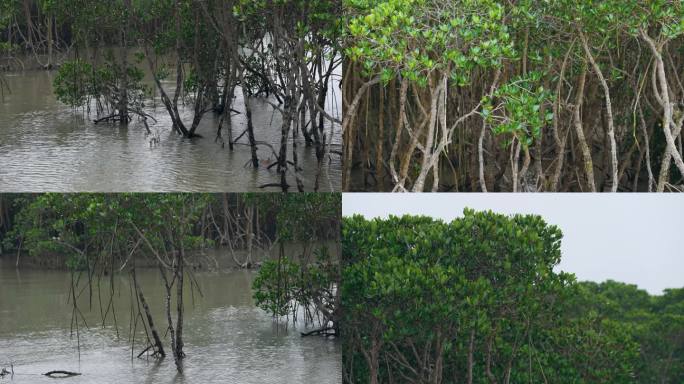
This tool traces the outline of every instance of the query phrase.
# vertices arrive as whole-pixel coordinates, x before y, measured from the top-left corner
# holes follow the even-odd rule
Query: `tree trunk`
[[[246,217],[247,221],[246,225],[247,233],[247,245],[248,255],[246,261],[242,267],[251,268],[252,264],[253,256],[254,230],[254,221],[253,223],[254,215],[254,206],[250,204],[247,208]]]
[[[149,307],[144,297],[143,292],[138,283],[136,273],[135,267],[134,265],[131,272],[133,278],[135,289],[138,294],[139,299],[144,309],[149,329],[150,329],[153,339],[155,353],[158,353],[162,358],[166,356],[159,334],[156,329],[154,323]]]
[[[180,246],[177,252],[176,265],[175,265],[177,285],[177,313],[175,337],[176,339],[174,351],[174,357],[177,370],[182,373],[183,369],[181,360],[185,357],[183,350],[184,345],[182,336],[183,332],[183,296],[184,274],[184,250],[182,238],[180,240]]]
[[[126,27],[125,25],[121,32],[121,45],[119,50],[121,69],[121,82],[119,85],[119,105],[117,106],[119,114],[119,120],[120,124],[128,124],[128,74],[127,69],[128,65],[127,58],[127,48]]]
[[[663,109],[663,114],[662,125],[667,145],[661,167],[660,176],[658,182],[657,189],[658,193],[663,191],[667,172],[673,159],[681,174],[684,176],[684,163],[680,154],[676,146],[674,138],[678,136],[681,131],[681,122],[674,123],[673,118],[673,106],[670,99],[668,82],[662,55],[655,43],[643,29],[640,34],[650,47],[656,63],[656,69],[657,77],[660,88],[660,95],[658,95],[658,90],[656,84],[653,85],[656,96]]]
[[[253,123],[252,118],[252,112],[251,107],[249,103],[249,96],[247,91],[244,85],[241,86],[242,90],[244,103],[247,122],[247,129],[248,137],[250,145],[251,153],[252,164],[254,168],[259,168],[259,160],[257,156],[257,148],[254,133]],[[240,84],[244,84],[242,80]]]
[[[376,183],[376,189],[379,193],[384,191],[384,171],[385,171],[383,162],[384,158],[384,143],[385,139],[384,134],[384,117],[385,115],[384,110],[385,108],[384,87],[379,87],[379,105],[378,128],[378,137],[376,145],[375,175]]]
[[[609,87],[600,68],[596,62],[591,52],[583,32],[579,29],[579,33],[582,44],[586,54],[596,74],[603,89],[606,107],[608,130],[607,128],[607,133],[610,145],[611,173],[612,177],[611,186],[611,192],[617,192],[618,188],[618,169],[617,152],[614,129],[614,123],[610,93]]]
[[[582,115],[581,110],[584,98],[584,91],[585,87],[587,70],[586,65],[584,65],[579,80],[579,84],[577,88],[577,92],[574,110],[574,122],[575,130],[584,161],[584,171],[590,191],[592,192],[596,192],[595,181],[593,170],[593,164],[590,150],[587,144],[584,133],[582,121]]]
[[[467,361],[467,384],[473,384],[473,378],[474,356],[474,348],[475,334],[475,330],[471,330],[470,334],[468,350]]]
[[[26,41],[27,45],[32,49],[34,49],[33,35],[35,26],[34,28],[30,6],[30,0],[24,0],[23,3],[24,14],[26,23],[27,30]]]
[[[47,16],[47,53],[48,57],[47,60],[46,69],[52,69],[53,65],[53,51],[54,39],[53,35],[54,19],[52,12],[48,12]]]
[[[289,188],[286,177],[287,173],[287,143],[292,120],[292,109],[293,101],[289,94],[285,98],[284,112],[282,117],[280,147],[278,158],[278,171],[281,177],[281,187],[283,192],[287,192]]]

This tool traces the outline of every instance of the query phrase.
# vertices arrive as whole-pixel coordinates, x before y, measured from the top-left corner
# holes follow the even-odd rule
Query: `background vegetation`
[[[680,383],[684,378],[684,289],[669,289],[659,296],[652,296],[633,285],[610,281],[604,283],[576,282],[574,275],[553,270],[560,261],[561,231],[538,216],[528,215],[507,216],[493,213],[466,210],[463,217],[448,223],[426,217],[407,216],[368,220],[358,216],[343,218],[343,276],[341,290],[343,318],[343,374],[346,383]]]

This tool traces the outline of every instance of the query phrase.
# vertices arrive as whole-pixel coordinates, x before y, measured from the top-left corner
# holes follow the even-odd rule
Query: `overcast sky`
[[[449,221],[462,215],[463,209],[469,207],[478,210],[489,210],[506,214],[539,214],[549,223],[559,226],[563,233],[561,270],[574,273],[581,280],[603,281],[609,279],[635,284],[653,294],[660,294],[664,288],[684,287],[684,194],[466,194],[462,193],[418,194],[389,194],[345,193],[343,197],[343,216],[360,214],[368,218],[407,214],[431,216]]]

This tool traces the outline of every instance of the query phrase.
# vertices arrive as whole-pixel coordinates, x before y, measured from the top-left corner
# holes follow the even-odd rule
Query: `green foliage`
[[[639,345],[631,334],[632,330],[629,325],[613,320],[600,318],[595,312],[590,312],[580,317],[574,318],[565,318],[558,327],[535,336],[543,349],[552,351],[552,353],[539,354],[539,363],[547,377],[567,378],[567,382],[587,383],[634,383],[639,354]],[[520,364],[520,369],[525,370],[525,364]],[[520,354],[524,355],[529,351],[523,350]]]
[[[576,283],[572,275],[554,271],[560,260],[561,230],[545,223],[540,217],[519,215],[510,217],[493,213],[464,210],[464,216],[448,223],[426,217],[409,216],[367,220],[359,216],[344,218],[342,227],[343,269],[341,292],[345,340],[343,360],[346,372],[352,372],[349,382],[369,382],[372,351],[378,350],[378,382],[388,382],[391,377],[402,377],[408,382],[433,381],[436,374],[444,382],[467,382],[469,351],[472,347],[474,382],[504,381],[507,376],[511,382],[624,383],[681,382],[684,295],[681,290],[673,290],[660,297],[652,297],[633,286],[617,283]],[[440,365],[441,372],[433,372]]]
[[[265,92],[271,91],[270,85],[260,73],[250,72],[252,71],[248,71],[244,76],[242,86],[246,88],[250,95],[257,95],[261,92],[267,91]],[[264,58],[260,58],[251,56],[246,59],[246,65],[251,68],[264,68],[263,63]]]
[[[79,269],[103,255],[118,249],[128,249],[130,240],[138,237],[135,227],[143,231],[149,241],[160,249],[171,245],[175,250],[182,244],[186,249],[197,248],[203,244],[202,238],[191,231],[209,200],[211,195],[195,194],[127,194],[43,194],[23,203],[24,207],[16,214],[14,226],[5,239],[8,246],[20,239],[23,249],[33,256],[60,255],[67,255],[67,267]]]
[[[150,194],[138,193],[107,194],[49,194],[19,195],[10,199],[10,226],[0,228],[3,244],[7,249],[18,250],[21,243],[21,249],[36,258],[47,259],[57,255],[77,256],[82,251],[93,261],[102,255],[108,255],[113,250],[117,257],[128,258],[127,250],[134,246],[139,238],[136,228],[143,232],[150,243],[157,249],[171,250],[180,248],[195,249],[209,245],[227,235],[232,236],[234,228],[217,228],[217,233],[212,233],[206,216],[210,209],[215,215],[224,210],[223,199],[216,195],[191,193]],[[270,241],[280,240],[283,244],[294,241],[309,244],[320,243],[339,238],[339,223],[341,200],[340,194],[305,193],[301,194],[238,194],[226,196],[227,209],[252,206],[262,217],[256,221],[255,230],[261,236],[271,236]],[[312,281],[318,281],[318,275],[332,273],[327,271],[336,263],[336,258],[319,249],[313,261],[308,255],[303,272],[312,274]],[[139,244],[137,249],[148,256],[146,244]],[[217,226],[221,226],[222,220],[216,215]],[[239,217],[241,211],[227,214]]]
[[[495,135],[507,135],[518,140],[524,147],[528,147],[541,136],[542,128],[552,121],[554,114],[547,109],[545,114],[543,106],[551,106],[552,94],[539,84],[542,74],[538,72],[533,72],[526,76],[513,79],[509,82],[497,88],[492,97],[485,96],[482,101],[483,107],[481,112],[486,121],[490,124]]]
[[[281,241],[313,241],[330,238],[329,233],[335,234],[341,212],[341,193],[308,193],[286,194],[269,194],[251,193],[247,195],[247,201],[254,201],[260,206],[262,214],[267,215],[275,213],[277,229],[277,235]]]
[[[327,247],[320,247],[315,252],[316,260],[312,263],[308,263],[304,260],[294,261],[287,257],[265,261],[252,284],[253,296],[258,307],[270,313],[275,317],[292,316],[296,322],[298,308],[305,308],[305,321],[313,320],[313,313],[321,313],[325,319],[322,325],[326,325],[328,321],[335,322],[337,309],[336,290],[339,283],[339,264],[329,253]]]
[[[404,0],[370,1],[348,0],[344,1],[353,16],[349,22],[347,55],[353,60],[362,63],[368,74],[381,74],[385,82],[398,74],[421,85],[426,85],[428,75],[435,71],[446,73],[460,85],[465,85],[472,70],[477,66],[487,67],[500,66],[503,58],[515,55],[508,28],[504,23],[504,7],[500,2],[488,0],[476,0],[437,2],[424,0]]]
[[[99,67],[95,67],[81,59],[67,61],[60,67],[53,83],[53,89],[58,100],[72,107],[83,107],[88,105],[91,99],[99,99],[107,103],[114,109],[119,108],[119,101],[121,97],[120,90],[126,89],[127,108],[141,109],[144,105],[144,101],[151,93],[151,89],[143,83],[144,75],[143,71],[134,66],[128,66],[124,70],[111,53],[107,53],[105,62]]]
[[[269,260],[264,263],[260,269],[258,274],[252,284],[253,296],[258,307],[270,313],[275,317],[285,316],[291,313],[296,302],[294,302],[298,289],[296,282],[301,272],[300,266],[286,258],[280,260]]]
[[[9,24],[14,16],[18,13],[19,9],[19,0],[0,0],[0,30],[6,28]],[[2,49],[0,49],[0,52],[2,52]]]
[[[70,31],[74,39],[80,43],[88,42],[90,46],[97,44],[104,38],[107,43],[120,44],[120,29],[127,24],[129,15],[126,8],[126,0],[116,0],[105,2],[94,0],[40,0],[40,7],[44,13],[49,12],[55,16],[59,22],[70,27]],[[145,1],[131,1],[132,6],[144,7],[149,11],[152,3]],[[136,31],[131,28],[125,32],[134,39]]]
[[[293,37],[309,36],[313,38],[326,39],[335,44],[342,27],[339,2],[326,0],[236,0],[233,11],[237,18],[248,27],[252,28],[256,26],[267,29],[273,27],[273,15],[286,15],[284,20],[279,19],[286,27]]]
[[[684,8],[681,1],[663,0],[645,2],[629,0],[593,1],[539,1],[529,0],[506,4],[498,1],[482,0],[452,0],[441,2],[421,0],[345,0],[344,4],[351,17],[348,28],[347,54],[352,60],[362,63],[369,74],[381,74],[386,81],[399,74],[423,85],[429,72],[436,70],[446,71],[459,84],[465,84],[473,68],[499,67],[504,60],[517,60],[525,42],[519,31],[537,29],[543,32],[536,38],[547,47],[537,46],[534,40],[527,59],[541,63],[542,55],[556,50],[546,43],[550,33],[575,32],[578,28],[589,34],[597,34],[596,38],[601,41],[612,34],[625,33],[636,36],[640,28],[648,30],[654,25],[663,37],[670,39],[680,36],[684,31]]]
[[[92,94],[93,78],[93,69],[91,65],[80,59],[65,62],[60,68],[53,82],[53,87],[57,100],[58,100],[72,107],[79,107],[83,106],[88,102],[89,98]]]
[[[82,107],[87,105],[92,98],[101,99],[111,104],[113,108],[117,107],[121,95],[119,90],[123,88],[127,89],[127,99],[129,107],[141,108],[144,104],[145,97],[151,93],[149,87],[143,84],[144,74],[139,68],[130,66],[125,69],[126,73],[111,55],[107,55],[107,60],[102,66],[95,68],[90,64],[81,59],[67,61],[60,67],[53,83],[54,92],[58,100],[72,107]]]
[[[0,42],[0,54],[12,54],[17,51],[19,50],[19,46],[16,44],[11,44],[8,42]]]
[[[600,284],[588,282],[581,283],[581,294],[576,298],[575,311],[589,311],[599,318],[618,323],[623,327],[623,334],[629,335],[638,343],[639,349],[636,374],[636,382],[642,383],[661,382],[679,383],[684,379],[684,289],[667,289],[662,296],[652,296],[633,285],[612,281],[608,281]]]

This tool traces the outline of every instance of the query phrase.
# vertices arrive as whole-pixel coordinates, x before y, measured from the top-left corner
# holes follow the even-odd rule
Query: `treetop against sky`
[[[432,194],[424,196],[420,194],[344,194],[343,199],[343,216],[360,214],[368,218],[407,214],[424,215],[449,221],[462,216],[464,208],[493,211],[506,214],[540,214],[550,223],[560,227],[564,235],[562,246],[563,257],[557,269],[575,273],[580,280],[602,281],[611,279],[635,284],[653,294],[659,294],[663,289],[680,287],[684,282],[679,271],[684,270],[684,253],[680,242],[681,230],[684,226],[684,201],[677,195],[666,195],[606,196],[575,194],[495,194],[491,195],[471,194]]]

